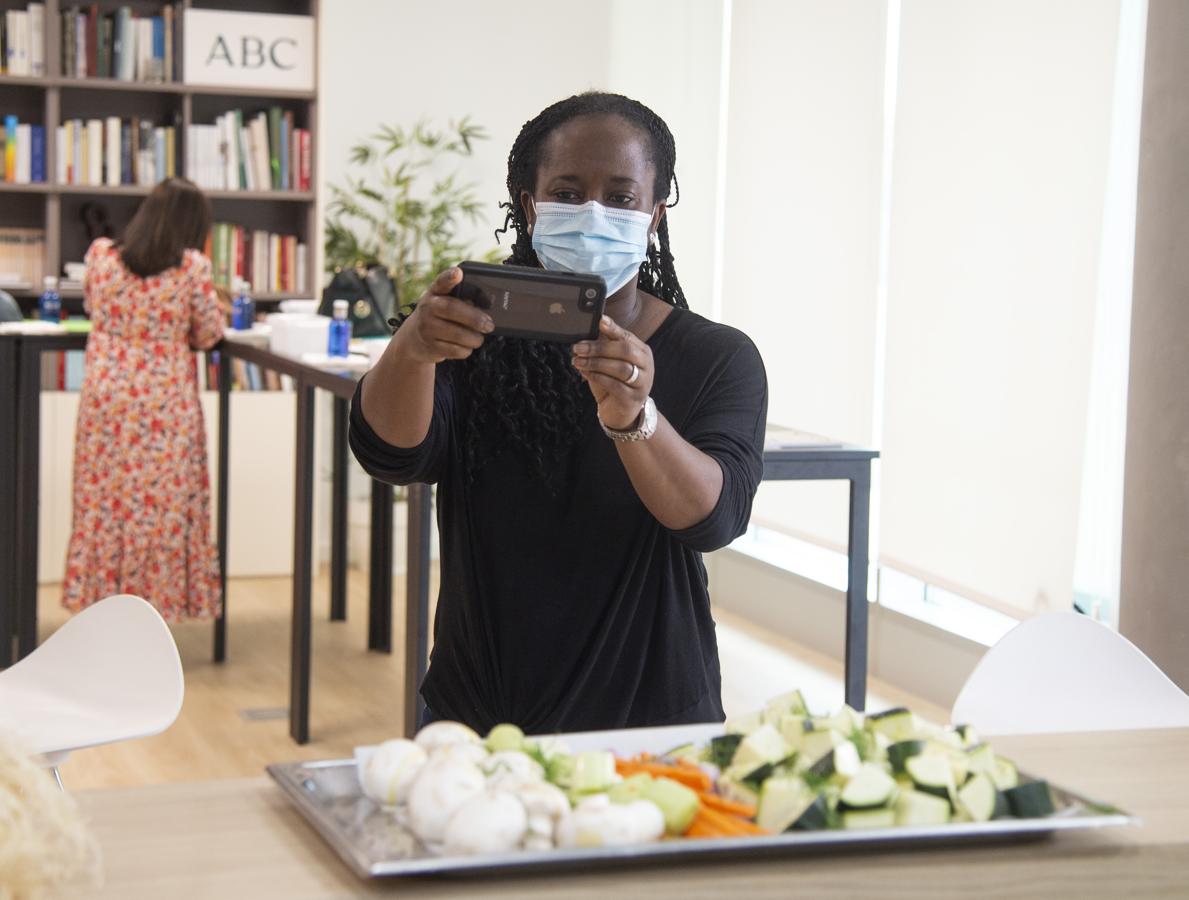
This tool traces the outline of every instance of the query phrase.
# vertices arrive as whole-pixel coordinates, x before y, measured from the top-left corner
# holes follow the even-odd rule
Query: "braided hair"
[[[594,400],[572,365],[570,348],[556,343],[489,337],[480,349],[458,365],[470,399],[463,443],[468,472],[474,474],[483,460],[508,447],[522,450],[547,486],[553,487],[557,461],[580,434],[582,418],[593,411]],[[496,238],[512,229],[516,236],[505,264],[541,267],[532,245],[526,214],[520,203],[521,192],[533,193],[547,138],[561,125],[581,116],[614,114],[640,130],[648,138],[650,158],[656,173],[653,194],[654,204],[668,200],[672,184],[675,206],[679,195],[674,168],[676,155],[674,138],[663,120],[643,104],[618,94],[588,92],[569,97],[546,108],[523,126],[509,153],[507,185],[510,199],[500,205],[506,212],[504,226],[496,231]],[[649,245],[637,279],[637,287],[679,308],[689,308],[674,270],[666,217],[660,218],[656,242]]]

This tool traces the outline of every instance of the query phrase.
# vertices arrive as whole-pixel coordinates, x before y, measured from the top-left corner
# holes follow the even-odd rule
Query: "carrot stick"
[[[757,809],[753,805],[732,801],[711,792],[700,792],[700,800],[707,807],[726,813],[748,819],[754,819]]]
[[[713,785],[709,775],[696,766],[662,763],[647,761],[621,759],[616,761],[616,770],[620,775],[627,776],[643,772],[655,777],[666,777],[683,784],[699,792],[709,791]]]
[[[703,806],[699,810],[698,816],[701,817],[711,825],[725,832],[735,834],[768,834],[768,831],[743,818]]]

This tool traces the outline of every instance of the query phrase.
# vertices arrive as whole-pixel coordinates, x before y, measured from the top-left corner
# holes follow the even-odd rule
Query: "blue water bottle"
[[[244,279],[235,279],[235,295],[232,306],[232,330],[249,330],[253,327],[255,319],[255,305],[249,294],[247,283]]]
[[[348,318],[349,304],[346,299],[338,299],[333,302],[333,318],[330,324],[327,355],[331,357],[347,357],[349,353],[349,344],[351,339],[352,325]]]
[[[57,278],[53,276],[46,276],[43,281],[44,289],[39,301],[39,318],[43,321],[58,323],[61,321],[61,299],[57,289]]]

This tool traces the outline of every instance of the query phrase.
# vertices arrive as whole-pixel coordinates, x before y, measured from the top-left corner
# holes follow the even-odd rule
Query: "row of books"
[[[167,177],[175,175],[177,151],[176,128],[156,126],[148,119],[124,119],[109,117],[105,119],[71,120],[59,126],[56,133],[56,176],[58,183],[97,186],[141,185],[152,186]]]
[[[69,77],[89,77],[112,78],[125,81],[163,82],[176,80],[175,61],[178,57],[175,44],[178,16],[173,6],[163,5],[159,15],[149,16],[134,14],[130,6],[121,6],[113,13],[100,15],[97,3],[86,6],[71,6],[61,13],[60,24],[62,56],[62,74]]]
[[[200,187],[211,190],[287,190],[310,191],[312,179],[312,144],[310,130],[294,127],[294,113],[272,107],[247,119],[242,110],[232,110],[216,118],[214,125],[191,125],[188,133],[187,176]]]
[[[42,77],[46,75],[44,30],[45,26],[45,4],[41,2],[28,3],[24,10],[19,9],[5,10],[0,17],[0,73],[17,76]]]
[[[63,351],[59,352],[43,352],[41,356],[41,385],[43,390],[54,391],[77,391],[81,389],[84,375],[84,351]],[[231,362],[232,390],[253,391],[273,391],[292,390],[292,377],[234,358]],[[200,390],[218,390],[218,350],[205,353],[196,353],[193,358]]]
[[[45,273],[45,233],[43,229],[20,227],[0,227],[0,289],[15,289],[19,290],[40,289]]]
[[[207,253],[211,260],[215,283],[231,288],[235,278],[246,280],[254,293],[270,293],[291,292],[303,294],[307,291],[308,247],[293,235],[283,235],[261,230],[250,230],[232,223],[218,222],[213,226]]]
[[[0,181],[22,184],[46,182],[45,126],[20,123],[16,115],[5,115],[0,130]]]
[[[269,369],[263,369],[255,364],[234,357],[231,361],[232,390],[261,391],[273,391],[292,390],[293,386],[292,378]],[[200,365],[201,371],[199,386],[202,390],[219,390],[218,367],[218,350],[203,354],[205,358]]]

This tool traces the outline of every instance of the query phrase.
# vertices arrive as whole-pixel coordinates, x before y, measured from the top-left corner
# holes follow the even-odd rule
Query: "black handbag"
[[[347,300],[349,305],[348,317],[352,324],[352,335],[356,337],[390,336],[391,330],[386,322],[395,315],[397,304],[396,286],[386,269],[380,265],[373,265],[362,271],[353,268],[337,269],[330,283],[323,291],[318,311],[320,315],[332,317],[334,300]]]

